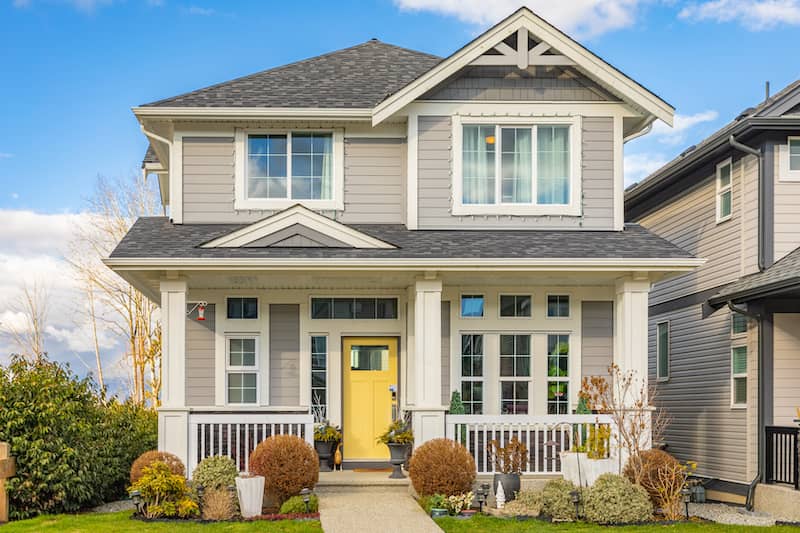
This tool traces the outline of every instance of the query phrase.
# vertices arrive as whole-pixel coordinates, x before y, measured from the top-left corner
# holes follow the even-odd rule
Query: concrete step
[[[319,481],[317,487],[321,488],[326,487],[399,487],[401,488],[409,486],[410,482],[409,478],[401,479],[389,479],[390,472],[358,472],[351,470],[333,472],[320,472]]]

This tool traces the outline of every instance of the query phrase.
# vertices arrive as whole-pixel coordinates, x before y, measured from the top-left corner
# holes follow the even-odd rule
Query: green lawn
[[[71,533],[98,532],[131,533],[153,532],[176,533],[186,531],[196,531],[212,533],[223,532],[265,532],[269,533],[322,532],[319,521],[281,521],[275,522],[263,521],[209,524],[165,522],[146,523],[138,520],[132,520],[130,511],[115,513],[101,513],[70,515],[48,515],[26,520],[13,522],[0,527],[1,533],[31,533],[48,532]]]
[[[495,532],[508,533],[518,533],[534,531],[546,533],[551,532],[578,532],[603,530],[609,533],[624,532],[654,533],[683,532],[714,533],[757,533],[758,531],[798,533],[800,528],[787,526],[779,526],[768,528],[723,525],[719,524],[704,523],[610,527],[606,527],[582,523],[568,523],[554,524],[542,521],[526,521],[480,516],[476,516],[471,519],[463,520],[452,518],[441,518],[436,520],[437,524],[447,533]]]

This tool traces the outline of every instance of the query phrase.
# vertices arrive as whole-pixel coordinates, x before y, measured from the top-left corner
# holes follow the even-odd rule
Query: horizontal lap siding
[[[185,223],[206,223],[243,222],[260,217],[252,217],[249,212],[235,212],[234,207],[234,145],[233,138],[184,137],[183,142],[183,219]]]
[[[607,376],[613,360],[613,337],[614,333],[613,316],[613,302],[593,301],[583,301],[581,315],[581,355],[582,377],[601,376]]]
[[[728,309],[722,309],[704,320],[700,304],[649,318],[649,362],[651,381],[655,384],[656,358],[656,325],[667,320],[670,324],[670,376],[667,382],[657,383],[656,404],[666,410],[670,422],[662,438],[668,445],[667,451],[684,461],[689,460],[698,462],[698,474],[739,482],[748,482],[746,468],[746,409],[731,409],[731,357],[730,316]]]
[[[270,304],[269,309],[269,387],[270,405],[283,406],[295,406],[300,404],[299,391],[300,326],[299,305],[293,304]]]
[[[210,406],[215,405],[215,306],[211,304],[206,307],[204,321],[197,321],[197,309],[193,310],[187,317],[186,324],[186,337],[185,344],[186,370],[185,381],[187,406]],[[191,310],[194,304],[187,304],[187,311]]]
[[[796,410],[800,405],[800,314],[778,313],[774,315],[774,355],[773,422],[776,425],[796,427],[794,420],[800,417]]]
[[[345,140],[345,189],[344,194],[345,210],[338,219],[344,223],[376,223],[399,224],[404,223],[405,199],[406,144],[398,139],[365,139],[353,138]]]
[[[775,177],[774,193],[774,260],[778,261],[800,245],[800,182],[781,181],[780,176],[786,171],[780,167],[780,150],[775,149]]]
[[[613,179],[613,119],[608,117],[584,117],[582,133],[583,217],[542,216],[538,217],[506,216],[451,216],[452,178],[452,129],[450,116],[420,116],[418,126],[418,207],[419,227],[423,229],[444,228],[477,229],[496,227],[531,229],[542,228],[554,229],[561,228],[613,229],[614,184]]]

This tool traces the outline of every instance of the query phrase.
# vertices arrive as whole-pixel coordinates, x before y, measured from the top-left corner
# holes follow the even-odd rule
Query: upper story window
[[[568,318],[570,315],[570,300],[569,295],[547,295],[547,318]]]
[[[254,297],[231,297],[227,299],[227,319],[258,319],[258,299]]]
[[[461,318],[480,318],[484,316],[484,299],[483,295],[461,295]]]
[[[510,317],[531,317],[531,295],[500,295],[500,316],[505,318]]]
[[[454,173],[454,197],[453,214],[578,215],[580,194],[579,137],[578,119],[552,119],[538,124],[474,122],[470,119],[455,117],[456,157]]]
[[[732,161],[729,159],[717,165],[716,170],[716,218],[717,222],[722,222],[731,218],[732,214]]]
[[[398,298],[311,298],[311,319],[364,319],[368,320],[379,319],[397,319],[398,307]]]
[[[326,130],[302,131],[282,131],[238,130],[237,135],[236,185],[235,208],[240,209],[282,209],[298,203],[306,204],[309,208],[342,209],[343,142],[341,132]]]
[[[800,181],[800,137],[788,137],[786,145],[779,145],[778,148],[780,157],[779,164],[779,181]]]
[[[789,161],[788,167],[790,171],[800,171],[800,137],[790,137],[788,140],[788,145]]]

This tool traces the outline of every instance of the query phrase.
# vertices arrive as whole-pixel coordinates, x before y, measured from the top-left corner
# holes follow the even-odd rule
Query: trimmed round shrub
[[[630,482],[642,486],[647,492],[653,505],[658,508],[664,506],[662,494],[660,477],[659,472],[676,472],[680,463],[671,455],[663,450],[651,449],[639,453],[639,457],[631,457],[626,464],[623,473]],[[637,474],[640,479],[636,480]]]
[[[194,484],[201,486],[205,489],[213,489],[226,488],[235,484],[235,480],[238,474],[238,470],[234,461],[230,457],[224,456],[211,456],[202,460],[195,469],[192,476],[192,480]]]
[[[143,452],[133,463],[130,472],[130,479],[131,485],[135,484],[141,478],[144,473],[144,469],[151,466],[155,462],[160,462],[166,464],[170,471],[176,475],[185,476],[185,468],[182,462],[176,455],[166,452],[154,450]]]
[[[280,514],[297,514],[314,513],[318,512],[319,506],[318,496],[311,494],[309,500],[308,511],[306,510],[306,506],[302,496],[292,496],[281,505],[280,510]]]
[[[504,513],[512,516],[521,516],[536,517],[541,514],[543,502],[543,492],[540,490],[522,490],[516,493],[516,498],[506,504],[503,510]]]
[[[414,488],[420,496],[429,496],[435,494],[442,494],[449,496],[467,493],[471,490],[476,477],[476,468],[475,461],[464,446],[452,440],[441,438],[428,441],[414,451],[409,464],[409,474]]]
[[[289,435],[276,435],[268,438],[260,443],[250,455],[250,468],[252,472],[265,477],[265,492],[272,494],[277,498],[279,504],[282,504],[292,496],[298,495],[303,488],[313,489],[319,480],[319,462],[318,457],[312,446],[300,437]]]
[[[611,474],[603,474],[598,479],[585,493],[584,506],[584,518],[588,521],[600,524],[624,524],[645,522],[652,519],[653,508],[647,493],[642,487],[633,484],[623,476]]]
[[[542,506],[541,513],[546,516],[558,521],[574,521],[576,518],[576,513],[575,506],[572,501],[572,491],[576,490],[575,486],[572,482],[562,479],[555,479],[548,482],[544,487],[542,494]]]

